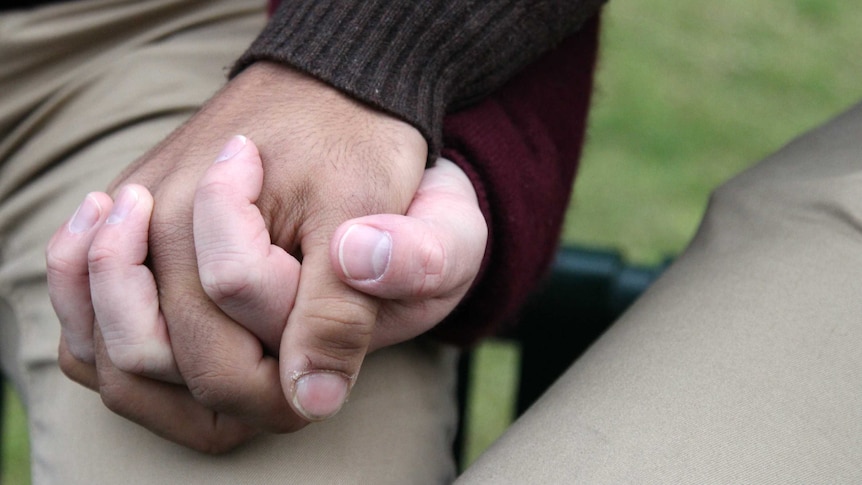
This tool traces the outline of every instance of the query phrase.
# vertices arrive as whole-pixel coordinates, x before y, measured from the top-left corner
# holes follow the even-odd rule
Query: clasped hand
[[[108,408],[173,441],[205,452],[225,452],[262,431],[289,432],[336,413],[347,397],[366,353],[421,335],[445,317],[463,297],[478,272],[488,233],[470,181],[455,165],[444,160],[425,171],[425,141],[412,126],[368,108],[314,80],[278,65],[256,64],[234,80],[185,125],[131,167],[115,182],[114,199],[106,193],[90,193],[69,221],[57,230],[47,249],[49,293],[61,323],[60,366],[70,378],[98,392]],[[213,149],[229,139],[219,155]]]

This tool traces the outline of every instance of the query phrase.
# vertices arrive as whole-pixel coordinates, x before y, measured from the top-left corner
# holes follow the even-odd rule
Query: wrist
[[[259,115],[264,115],[269,119],[263,120],[276,126],[283,125],[313,117],[321,120],[325,118],[342,125],[338,130],[353,131],[365,137],[367,142],[382,142],[397,149],[403,155],[392,161],[406,164],[421,160],[424,166],[428,151],[428,144],[418,128],[399,118],[352,97],[322,81],[289,66],[267,61],[258,61],[248,67],[228,84],[223,94],[230,103],[250,105],[246,108]]]

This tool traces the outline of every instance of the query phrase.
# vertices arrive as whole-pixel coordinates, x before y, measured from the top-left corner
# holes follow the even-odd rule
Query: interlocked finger
[[[166,324],[159,307],[158,291],[151,270],[144,264],[147,254],[148,228],[153,206],[152,196],[143,186],[130,185],[121,189],[110,214],[94,239],[88,254],[90,278],[90,289],[95,315],[108,355],[115,366],[126,372],[177,383],[182,382],[174,359]]]
[[[94,310],[90,294],[90,281],[87,255],[92,242],[112,207],[112,200],[106,193],[89,193],[69,221],[56,231],[46,249],[47,276],[50,299],[61,324],[62,342],[62,349],[80,362],[92,365],[95,361],[93,342]]]
[[[277,355],[280,340],[295,299],[300,270],[299,262],[283,249],[271,243],[270,236],[260,212],[255,203],[260,193],[263,180],[263,169],[257,149],[251,141],[241,136],[235,136],[225,147],[222,153],[204,175],[195,194],[194,213],[194,235],[200,280],[205,292],[222,311],[257,336],[270,354]]]

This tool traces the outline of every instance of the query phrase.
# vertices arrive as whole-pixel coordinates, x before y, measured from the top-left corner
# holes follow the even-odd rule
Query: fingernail
[[[136,191],[130,187],[127,186],[122,189],[114,204],[111,212],[105,224],[116,224],[122,222],[131,212],[135,206],[138,200],[138,195]]]
[[[94,227],[101,214],[101,207],[95,198],[88,194],[79,206],[69,222],[68,227],[69,231],[75,234],[79,234],[85,232]]]
[[[346,400],[349,388],[349,382],[345,375],[334,372],[316,372],[303,375],[295,381],[293,400],[294,408],[306,419],[312,421],[319,421],[332,416],[338,412]]]
[[[222,162],[230,159],[242,150],[245,146],[247,142],[247,137],[240,135],[236,135],[227,142],[219,154],[214,163]]]
[[[391,236],[387,233],[372,227],[360,224],[354,224],[346,231],[339,244],[339,261],[343,271],[348,278],[354,280],[376,280],[383,276],[390,262],[392,245]]]

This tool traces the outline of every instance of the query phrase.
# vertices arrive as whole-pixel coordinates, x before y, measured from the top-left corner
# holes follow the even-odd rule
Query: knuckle
[[[305,316],[307,326],[312,329],[313,346],[319,356],[341,363],[345,363],[354,360],[356,355],[363,352],[367,347],[371,337],[376,316],[376,310],[368,303],[360,301],[345,301],[340,299],[318,298],[314,307],[322,310],[310,313]]]
[[[103,403],[108,409],[117,414],[125,416],[129,411],[130,402],[127,398],[128,394],[122,385],[109,378],[105,379],[100,377],[99,381],[98,392]]]
[[[418,246],[418,259],[421,265],[421,276],[417,282],[415,289],[417,296],[433,295],[440,291],[445,282],[445,268],[447,267],[448,255],[444,244],[438,238],[433,235],[427,235]]]
[[[228,410],[233,406],[237,399],[238,393],[233,384],[233,377],[222,373],[211,370],[184,376],[185,380],[192,397],[205,408],[213,410]]]
[[[75,357],[69,352],[65,351],[60,351],[58,358],[58,363],[61,370],[67,377],[74,380],[74,376],[73,376],[76,372],[79,363]]]
[[[306,315],[308,319],[316,321],[311,325],[319,323],[334,329],[350,328],[356,330],[364,328],[369,328],[373,325],[375,317],[377,311],[373,300],[366,297],[322,296],[317,296],[310,299],[309,306],[315,310]]]
[[[79,362],[87,364],[95,364],[95,352],[92,343],[92,339],[91,335],[78,335],[73,332],[66,332],[66,339],[71,344],[67,347],[66,351]]]
[[[311,367],[323,367],[334,370],[348,370],[347,374],[351,374],[349,370],[355,362],[358,355],[362,355],[368,346],[366,342],[370,341],[370,333],[367,338],[359,338],[356,335],[350,336],[341,335],[341,336],[330,335],[323,338],[316,336],[315,349]]]
[[[146,364],[147,360],[142,355],[131,355],[127,353],[122,353],[115,357],[111,357],[112,363],[121,371],[132,374],[142,374],[146,371],[148,367]]]
[[[237,190],[235,181],[218,178],[208,174],[203,178],[196,191],[195,196],[196,201],[200,201],[210,199],[219,199],[223,195],[236,193]]]
[[[86,387],[91,387],[90,379],[92,371],[92,366],[84,363],[77,359],[74,355],[67,351],[61,351],[59,354],[58,363],[61,370],[67,378]]]
[[[202,286],[206,294],[217,304],[223,303],[230,300],[241,300],[254,298],[258,293],[260,277],[247,262],[235,259],[231,260],[221,259],[222,260],[205,262],[200,267],[200,277]]]
[[[91,272],[96,273],[103,272],[109,269],[114,262],[120,257],[120,253],[116,249],[103,244],[95,243],[89,249],[87,257],[88,265]]]
[[[158,371],[156,363],[159,359],[142,344],[111,342],[106,338],[106,344],[108,356],[115,367],[124,372],[137,375],[151,373]]]
[[[77,269],[74,259],[57,248],[52,246],[49,246],[46,251],[45,256],[46,264],[49,277],[56,276],[73,272]]]

